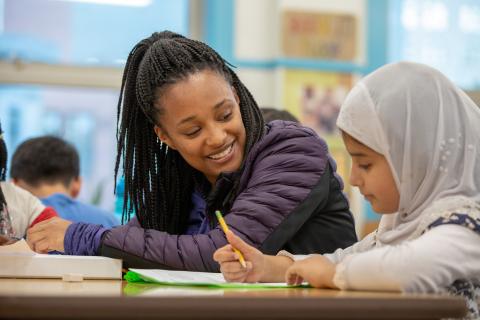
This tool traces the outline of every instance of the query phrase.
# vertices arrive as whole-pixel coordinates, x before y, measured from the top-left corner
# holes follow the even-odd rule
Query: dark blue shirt
[[[205,234],[209,232],[210,228],[209,221],[205,214],[206,206],[206,202],[198,191],[193,191],[191,199],[192,199],[193,207],[191,211],[189,216],[187,229],[184,234],[190,235],[201,234]]]

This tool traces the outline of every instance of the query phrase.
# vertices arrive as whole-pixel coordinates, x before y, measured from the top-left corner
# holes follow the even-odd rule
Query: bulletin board
[[[284,57],[348,61],[354,61],[357,53],[356,17],[354,15],[321,13],[298,11],[285,11],[282,15],[282,38],[281,43],[282,53]]]
[[[345,148],[339,131],[336,125],[336,121],[341,105],[352,86],[354,81],[352,74],[332,72],[325,72],[297,69],[284,70],[282,78],[283,96],[282,103],[285,109],[293,114],[303,124],[315,130],[321,137],[327,141],[330,153],[337,163],[337,171],[345,182],[347,182],[349,177],[351,163],[350,158]],[[345,191],[350,191],[349,184],[345,183]]]

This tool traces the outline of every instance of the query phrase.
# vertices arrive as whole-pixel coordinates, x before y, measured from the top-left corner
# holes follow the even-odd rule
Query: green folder
[[[288,288],[309,287],[305,284],[298,286],[291,286],[284,283],[230,283],[225,281],[221,273],[194,272],[188,271],[176,271],[156,269],[133,269],[131,267],[124,277],[125,280],[132,283],[139,282],[161,284],[159,285],[178,286],[211,287],[216,288]]]

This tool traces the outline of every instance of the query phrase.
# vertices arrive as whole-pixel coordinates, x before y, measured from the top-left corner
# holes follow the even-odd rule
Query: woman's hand
[[[314,287],[319,288],[331,288],[338,289],[333,282],[333,278],[335,274],[336,265],[326,258],[321,255],[315,255],[313,256],[296,262],[287,269],[285,277],[286,277],[286,282],[291,285],[300,285],[304,280]]]
[[[40,222],[36,224],[31,228],[27,230],[27,242],[31,248],[33,250],[39,253],[47,253],[54,250],[64,252],[64,238],[66,231],[68,227],[72,222],[56,217]]]
[[[215,252],[213,257],[220,265],[220,269],[226,281],[231,282],[244,282],[253,283],[261,281],[265,270],[265,256],[260,251],[244,242],[244,241],[230,231],[229,230],[226,234],[229,244],[219,249]],[[239,250],[244,256],[246,263],[246,269],[240,264],[238,255],[234,252],[232,246]]]

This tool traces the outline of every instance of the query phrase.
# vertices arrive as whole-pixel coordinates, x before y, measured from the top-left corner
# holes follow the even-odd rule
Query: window
[[[476,0],[427,0],[423,1],[409,0],[392,0],[390,4],[389,61],[408,60],[428,64],[440,70],[462,88],[469,90],[480,88],[480,73],[476,71],[480,69],[480,2]]]
[[[99,205],[109,211],[114,209],[113,180],[116,151],[116,124],[118,93],[123,65],[133,45],[153,32],[167,29],[187,35],[189,24],[189,0],[90,0],[76,1],[70,0],[0,0],[0,81],[0,118],[10,156],[18,144],[27,138],[47,134],[59,135],[76,146],[81,157],[81,173],[84,183],[79,200]],[[101,2],[123,2],[137,6],[97,4]]]

